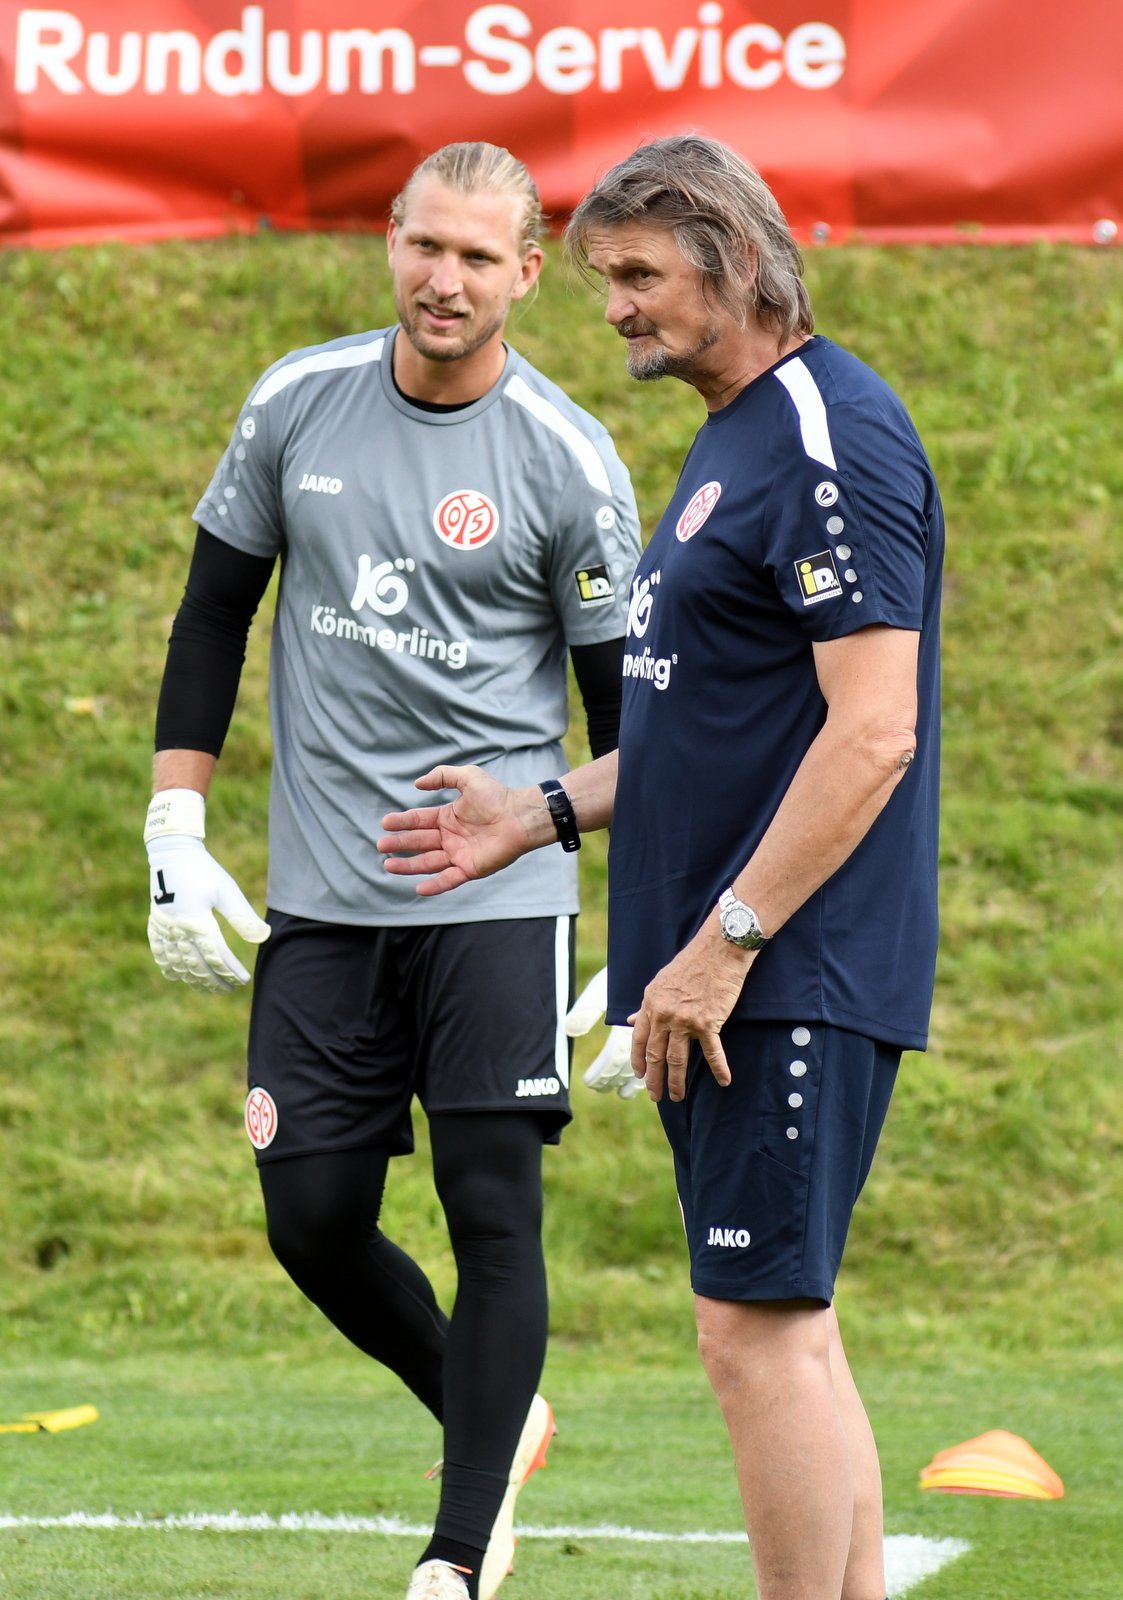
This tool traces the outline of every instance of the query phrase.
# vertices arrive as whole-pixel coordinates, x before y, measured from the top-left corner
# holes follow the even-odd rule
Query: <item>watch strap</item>
[[[557,779],[548,779],[539,784],[552,817],[559,841],[566,852],[576,852],[582,846],[571,796]]]

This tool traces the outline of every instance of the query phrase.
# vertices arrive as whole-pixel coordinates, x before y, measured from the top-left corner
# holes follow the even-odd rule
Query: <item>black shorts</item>
[[[561,1025],[573,991],[574,919],[570,916],[417,927],[351,927],[321,923],[270,910],[271,936],[257,954],[249,1036],[246,1129],[260,1162],[372,1145],[400,1154],[413,1150],[411,1102],[416,1095],[427,1113],[529,1110],[542,1114],[554,1144],[571,1116],[568,1097],[571,1045]]]
[[[659,1111],[674,1154],[677,1185],[690,1256],[694,1292],[715,1299],[750,1302],[809,1298],[830,1304],[854,1205],[867,1176],[893,1091],[901,1050],[823,1023],[729,1022],[720,1034],[733,1079],[728,1088],[717,1085],[697,1043],[692,1047],[685,1100],[673,1104],[664,1094]]]

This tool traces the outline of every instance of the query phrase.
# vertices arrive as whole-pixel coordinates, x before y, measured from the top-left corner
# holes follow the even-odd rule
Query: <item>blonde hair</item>
[[[391,205],[390,216],[397,225],[401,226],[412,189],[422,178],[433,177],[455,192],[466,194],[486,193],[513,194],[523,201],[519,233],[521,249],[525,250],[539,242],[545,223],[537,188],[526,166],[506,149],[486,142],[451,143],[432,153],[418,164]]]
[[[698,270],[718,301],[743,324],[751,313],[786,339],[797,333],[811,334],[815,323],[803,277],[803,259],[774,195],[756,170],[730,147],[699,134],[683,134],[658,139],[643,145],[609,171],[577,206],[564,233],[565,244],[572,258],[587,272],[586,244],[591,230],[645,221],[671,229],[684,260]]]

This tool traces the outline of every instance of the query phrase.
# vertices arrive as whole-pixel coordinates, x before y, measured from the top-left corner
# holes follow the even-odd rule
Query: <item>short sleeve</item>
[[[788,465],[777,472],[765,516],[765,560],[782,600],[812,640],[842,637],[874,623],[919,630],[922,618],[927,547],[934,483],[924,451],[903,412],[897,417],[888,407],[847,405],[829,408],[829,444],[820,445],[820,458],[810,454],[796,427]]]
[[[640,553],[639,519],[630,478],[607,433],[594,443],[601,471],[574,465],[560,503],[551,548],[549,579],[554,603],[568,646],[596,643],[625,635],[629,587]]]
[[[272,412],[279,406],[276,396],[267,404],[256,404],[256,397],[262,393],[266,373],[242,406],[228,446],[194,512],[194,520],[212,534],[245,553],[263,557],[276,557],[284,544],[284,520],[279,489],[279,470]]]

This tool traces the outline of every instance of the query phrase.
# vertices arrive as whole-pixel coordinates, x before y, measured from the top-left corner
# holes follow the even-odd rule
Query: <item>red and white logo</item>
[[[278,1114],[276,1105],[270,1094],[262,1088],[257,1087],[250,1090],[246,1100],[244,1117],[246,1131],[252,1145],[259,1150],[265,1150],[274,1139],[278,1128]]]
[[[499,527],[498,509],[491,499],[479,491],[463,489],[454,491],[443,498],[433,514],[433,528],[442,541],[456,549],[468,551],[482,548],[495,536]]]
[[[716,481],[710,481],[697,490],[677,521],[675,529],[676,536],[680,542],[686,542],[701,528],[710,515],[719,500],[722,490],[721,484]]]

